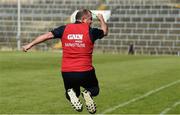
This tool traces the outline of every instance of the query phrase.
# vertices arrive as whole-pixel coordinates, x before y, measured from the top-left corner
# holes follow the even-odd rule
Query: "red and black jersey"
[[[104,37],[104,33],[103,30],[97,28],[93,28],[89,27],[89,31],[90,37],[92,42],[94,42],[98,39],[100,39]],[[59,27],[58,27],[54,29],[51,31],[54,36],[54,39],[61,39],[63,35],[64,31],[66,27],[66,25],[64,25]],[[73,24],[80,24],[82,23],[77,21]]]
[[[63,48],[62,68],[62,72],[81,72],[90,70],[93,68],[92,65],[92,61],[93,43],[96,41],[94,40],[100,39],[105,36],[102,30],[97,28],[92,28],[88,26],[88,25],[84,23],[76,22],[77,23],[69,24],[56,28],[51,31],[54,36],[54,38],[60,38],[62,42]]]
[[[69,72],[73,71],[78,72],[92,70],[93,68],[92,63],[92,59],[93,45],[94,45],[90,38],[89,31],[89,25],[85,24],[86,23],[82,23],[80,24],[70,24],[66,25],[66,27],[64,31],[63,35],[61,39],[62,43],[63,54],[62,61],[62,72]]]

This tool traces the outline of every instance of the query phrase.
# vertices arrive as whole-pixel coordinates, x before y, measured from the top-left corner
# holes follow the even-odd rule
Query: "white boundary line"
[[[180,100],[179,102],[175,102],[172,106],[165,109],[159,114],[162,115],[163,115],[167,113],[175,107],[179,105],[180,105]]]
[[[105,111],[102,112],[102,114],[105,114],[113,111],[121,107],[123,107],[129,104],[144,98],[149,96],[157,92],[162,90],[171,86],[179,83],[180,82],[180,78],[179,80],[173,82],[166,85],[160,87],[156,89],[150,91],[146,93],[145,94],[138,97],[132,99],[123,103],[121,103],[118,105],[117,105],[105,110]]]

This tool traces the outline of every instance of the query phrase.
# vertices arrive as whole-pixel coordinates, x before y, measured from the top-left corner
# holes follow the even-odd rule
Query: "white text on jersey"
[[[83,38],[83,34],[70,34],[67,36],[69,40],[74,40],[72,39],[77,40],[82,40]]]

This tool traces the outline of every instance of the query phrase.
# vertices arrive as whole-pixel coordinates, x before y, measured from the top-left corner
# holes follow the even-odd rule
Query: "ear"
[[[81,19],[81,22],[86,22],[86,19],[84,15]]]

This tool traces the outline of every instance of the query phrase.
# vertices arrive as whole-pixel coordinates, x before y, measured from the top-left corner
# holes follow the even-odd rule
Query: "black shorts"
[[[66,94],[67,94],[67,90],[73,88],[73,89],[78,97],[80,94],[80,87],[82,87],[91,92],[91,95],[94,96],[98,95],[99,91],[99,87],[97,78],[96,77],[95,71],[93,68],[92,70],[83,72],[62,72],[62,76],[64,81],[64,86],[66,90]]]

